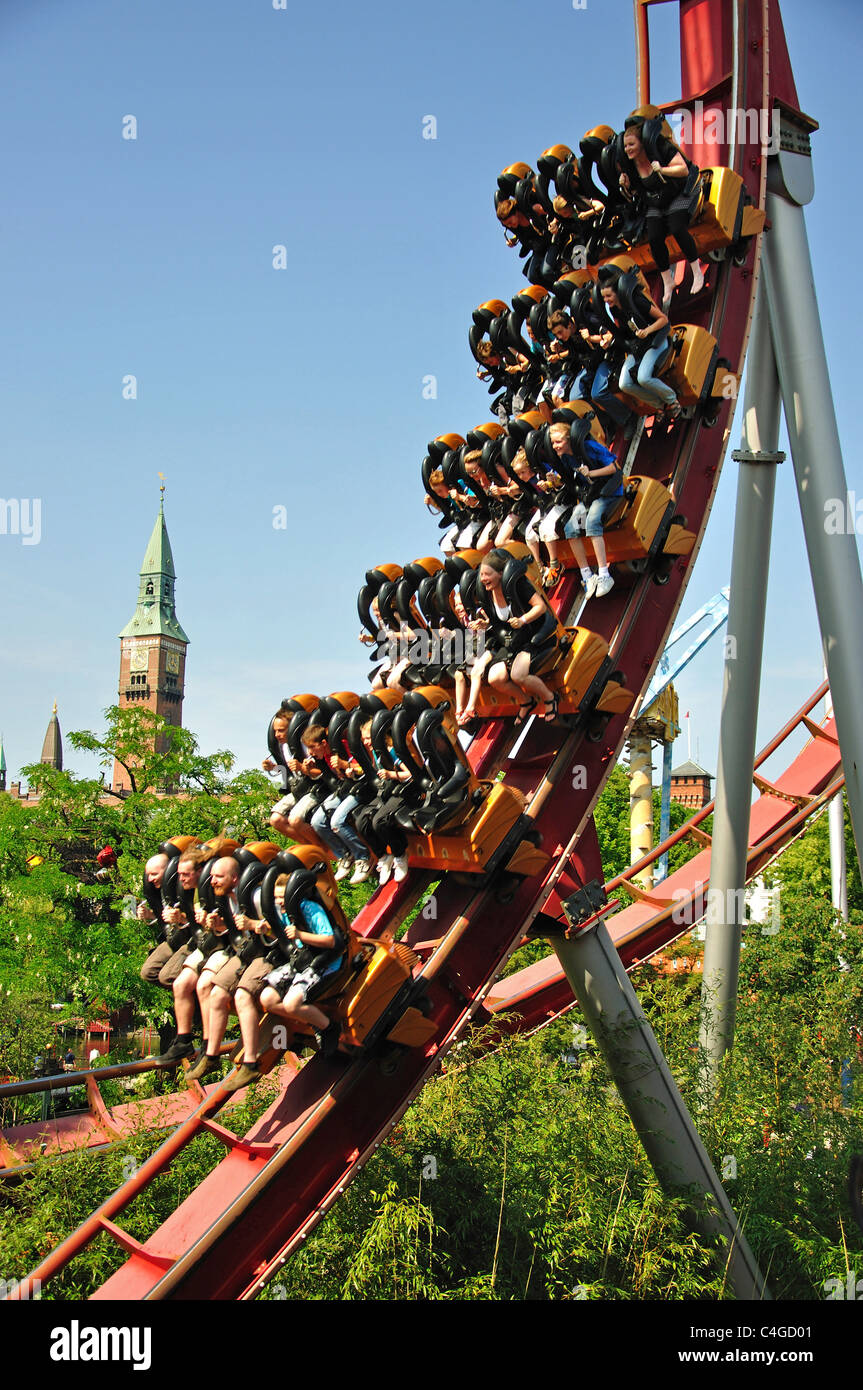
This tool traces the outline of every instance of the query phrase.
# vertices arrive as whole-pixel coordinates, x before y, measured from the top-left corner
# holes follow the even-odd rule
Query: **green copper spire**
[[[145,554],[141,570],[137,607],[131,620],[120,633],[120,637],[163,635],[184,643],[190,642],[177,619],[175,611],[175,569],[164,516],[162,499],[159,511]]]

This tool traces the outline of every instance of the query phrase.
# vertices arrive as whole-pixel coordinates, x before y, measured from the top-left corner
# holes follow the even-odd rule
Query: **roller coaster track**
[[[557,917],[560,900],[603,874],[591,811],[628,733],[630,716],[616,715],[596,744],[588,740],[582,727],[532,722],[521,742],[508,720],[489,721],[470,747],[471,766],[483,778],[505,768],[506,781],[527,795],[527,811],[553,860],[547,874],[513,884],[496,874],[471,882],[450,872],[435,889],[434,942],[426,942],[429,920],[420,913],[403,939],[419,953],[437,1032],[427,1046],[403,1053],[397,1066],[373,1051],[354,1060],[316,1056],[295,1074],[247,1136],[240,1140],[213,1119],[224,1098],[217,1086],[128,1181],[20,1284],[16,1297],[27,1296],[36,1277],[44,1283],[99,1234],[107,1233],[127,1251],[128,1259],[92,1296],[97,1299],[251,1299],[299,1246],[394,1126],[466,1026],[484,1006],[504,965],[539,913]],[[705,107],[769,109],[775,96],[794,110],[797,106],[776,0],[680,0],[683,104],[704,98]],[[631,691],[644,691],[672,627],[699,544],[688,557],[676,559],[661,585],[645,575],[586,605],[578,620],[608,640],[613,663]],[[638,473],[669,482],[690,529],[703,537],[729,435],[732,401],[726,401],[713,430],[694,419],[640,440]],[[226,1144],[226,1157],[145,1243],[138,1243],[113,1220],[193,1137],[203,1132],[215,1134]],[[686,319],[711,331],[733,372],[742,372],[759,270],[760,238],[755,239],[742,269],[727,260],[715,266],[710,291],[686,308]],[[380,889],[353,925],[363,935],[377,937],[393,932],[432,881],[429,874],[413,871],[404,882]],[[767,151],[737,145],[731,161],[757,208],[764,208]],[[555,606],[565,622],[575,620],[575,582],[568,576],[556,591]],[[644,954],[680,931],[670,917],[661,925],[646,922]],[[689,152],[702,164],[722,162],[723,148],[695,146]],[[770,72],[768,39],[776,47],[775,82]]]

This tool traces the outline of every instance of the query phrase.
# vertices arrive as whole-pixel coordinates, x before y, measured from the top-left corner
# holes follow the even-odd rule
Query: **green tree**
[[[631,864],[630,829],[630,774],[623,765],[618,764],[610,775],[596,805],[594,816],[607,881],[620,874]],[[700,846],[693,840],[684,839],[671,849],[669,856],[669,874],[699,852]],[[670,824],[672,832],[680,828],[691,816],[691,810],[672,800],[670,807]],[[661,791],[656,787],[653,792],[654,843],[658,845],[660,838]],[[710,821],[709,817],[702,827],[709,830]]]
[[[771,882],[778,882],[784,891],[790,891],[820,899],[829,899],[831,891],[829,816],[826,811],[807,826],[804,834],[787,848],[765,876]],[[842,792],[849,914],[860,920],[863,913],[863,889],[847,800]]]
[[[134,789],[125,796],[109,791],[98,778],[78,777],[38,763],[24,770],[39,799],[30,807],[0,794],[0,990],[6,998],[29,997],[47,1012],[52,1003],[65,1001],[81,1009],[97,1002],[110,1010],[131,1002],[151,1019],[162,1016],[168,1003],[163,991],[143,985],[138,972],[152,942],[149,929],[135,920],[129,901],[140,893],[144,863],[160,842],[179,832],[206,838],[226,829],[242,839],[269,839],[270,783],[262,772],[248,771],[231,778],[233,757],[228,751],[203,756],[191,731],[170,726],[150,711],[108,709],[105,733],[79,732],[68,735],[72,747],[97,753],[106,767],[116,758],[134,773]],[[119,862],[106,878],[97,875],[96,853],[106,844],[113,846]],[[150,789],[160,786],[174,786],[174,795]]]

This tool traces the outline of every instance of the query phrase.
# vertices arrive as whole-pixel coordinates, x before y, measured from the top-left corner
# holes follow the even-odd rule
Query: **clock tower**
[[[151,710],[173,725],[182,726],[186,650],[189,640],[177,619],[175,609],[175,569],[163,511],[164,484],[159,511],[141,566],[137,605],[133,617],[120,633],[121,651],[118,703],[121,709],[143,707]],[[114,761],[113,790],[131,790],[127,770]]]

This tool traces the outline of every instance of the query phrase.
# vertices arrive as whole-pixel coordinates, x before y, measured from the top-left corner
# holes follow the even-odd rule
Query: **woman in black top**
[[[537,705],[541,705],[540,718],[550,722],[556,717],[559,695],[552,692],[535,672],[545,662],[556,639],[556,625],[546,601],[523,572],[507,584],[508,593],[504,591],[503,575],[513,559],[507,551],[494,549],[485,557],[480,564],[477,596],[489,619],[488,646],[492,653],[488,668],[488,683],[502,693],[513,693],[521,699],[515,722],[522,723]]]
[[[655,265],[661,271],[664,290],[662,306],[664,313],[669,308],[674,286],[674,277],[665,238],[672,234],[691,267],[693,275],[691,293],[698,293],[704,286],[704,277],[696,247],[688,228],[698,200],[698,168],[666,137],[650,122],[634,121],[626,124],[623,136],[623,157],[620,185],[625,197],[632,198],[639,190],[645,202],[648,238]]]

